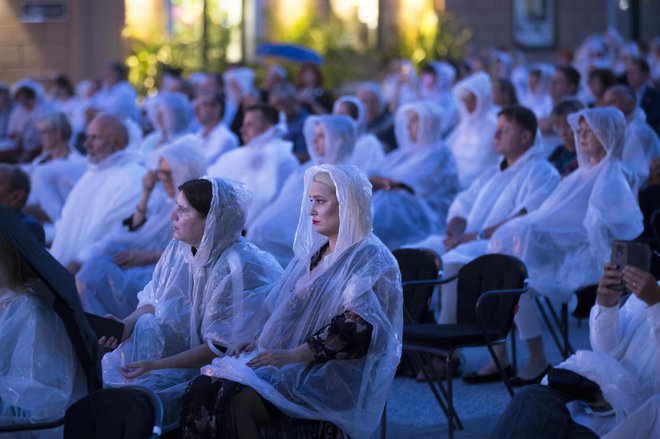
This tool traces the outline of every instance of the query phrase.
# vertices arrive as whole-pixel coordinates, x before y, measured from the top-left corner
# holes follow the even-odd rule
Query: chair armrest
[[[0,425],[0,433],[6,433],[26,431],[39,430],[43,430],[56,428],[64,425],[65,419],[66,418],[62,417],[61,418],[50,421],[35,423],[14,424],[6,425]]]
[[[402,282],[402,287],[411,286],[436,285],[441,285],[452,281],[457,279],[458,275],[454,275],[447,278],[420,280],[406,281]]]
[[[529,286],[526,280],[523,287],[518,289],[490,290],[485,292],[481,294],[477,300],[475,307],[477,318],[482,327],[485,332],[486,329],[484,320],[481,310],[484,302],[497,296],[506,295],[519,296],[525,293],[529,290]]]

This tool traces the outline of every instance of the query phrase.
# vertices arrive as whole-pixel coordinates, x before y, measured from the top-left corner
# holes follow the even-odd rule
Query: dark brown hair
[[[205,179],[195,179],[193,180],[189,180],[178,187],[179,191],[183,192],[186,199],[195,210],[199,212],[202,217],[206,218],[210,210],[212,195],[212,186],[211,182]]]

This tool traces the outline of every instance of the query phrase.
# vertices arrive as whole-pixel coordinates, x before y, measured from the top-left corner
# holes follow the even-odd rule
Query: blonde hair
[[[336,186],[329,173],[324,171],[321,171],[314,175],[312,181],[318,183],[323,184],[330,188],[333,194],[336,193]]]

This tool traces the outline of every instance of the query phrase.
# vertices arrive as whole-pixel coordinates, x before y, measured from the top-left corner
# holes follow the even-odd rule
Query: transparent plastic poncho
[[[563,179],[538,210],[504,224],[492,235],[489,246],[489,252],[510,254],[518,257],[527,265],[530,285],[536,291],[562,301],[568,301],[576,289],[598,283],[603,263],[609,260],[611,243],[614,239],[631,240],[637,237],[643,229],[642,216],[637,203],[635,177],[620,161],[624,142],[625,121],[622,112],[611,108],[583,110],[569,115],[568,120],[576,135],[579,168]],[[582,119],[586,121],[606,151],[605,157],[596,165],[590,164],[577,139],[577,130]]]
[[[142,385],[158,392],[168,408],[166,422],[175,422],[187,381],[199,374],[199,369],[164,369],[151,371],[136,379],[126,379],[119,373],[122,366],[133,361],[168,357],[205,343],[217,354],[222,354],[215,346],[228,346],[233,338],[246,338],[241,323],[251,320],[270,287],[280,276],[282,270],[273,258],[241,237],[249,195],[242,186],[219,179],[210,179],[213,189],[211,208],[206,220],[203,238],[194,256],[190,245],[173,239],[156,266],[152,279],[138,295],[139,306],[153,305],[155,313],[142,315],[136,323],[132,335],[114,351],[105,355],[102,362],[104,383],[109,386]]]
[[[391,253],[371,232],[371,187],[365,176],[352,166],[321,165],[310,168],[305,175],[305,190],[294,247],[295,258],[288,266],[282,278],[267,297],[264,307],[268,317],[257,341],[257,351],[297,347],[305,343],[316,332],[330,323],[332,318],[349,309],[374,326],[371,341],[366,357],[350,360],[331,360],[324,363],[290,364],[281,367],[267,366],[255,370],[244,365],[246,359],[229,357],[214,360],[213,364],[202,369],[204,374],[236,381],[249,386],[291,417],[331,421],[352,437],[367,439],[377,427],[401,353],[402,319],[402,294],[398,267]],[[308,197],[313,176],[321,171],[329,173],[337,188],[336,193],[339,203],[340,226],[335,250],[310,272],[310,259],[328,239],[315,232],[308,212],[311,204]]]
[[[293,257],[292,247],[300,212],[300,200],[303,195],[305,171],[309,164],[290,176],[285,183],[279,195],[263,212],[248,230],[247,238],[263,250],[272,254],[282,266],[286,267]],[[322,115],[324,116],[310,116],[305,120],[304,133],[311,165],[330,164],[344,164],[350,162],[355,144],[355,132],[351,119],[345,116]],[[321,155],[315,150],[313,142],[315,129],[319,124],[323,129],[325,140],[325,153]]]
[[[395,133],[399,147],[387,155],[371,174],[404,183],[411,188],[413,192],[404,189],[380,190],[373,194],[373,218],[375,234],[392,250],[420,241],[430,235],[443,232],[449,207],[458,191],[458,179],[456,165],[452,154],[441,139],[441,124],[442,116],[440,108],[428,102],[417,102],[401,106],[397,112],[395,119]],[[413,141],[410,136],[408,125],[408,113],[415,113],[418,117],[417,139]]]
[[[366,112],[363,104],[357,97],[350,95],[346,95],[337,99],[333,107],[333,113],[336,114],[343,103],[350,103],[356,107],[358,115],[356,120],[353,121],[355,128],[357,137],[355,142],[355,146],[350,163],[356,166],[365,172],[372,170],[385,156],[385,152],[382,144],[374,134],[366,133]]]
[[[76,275],[77,284],[82,304],[86,311],[102,316],[109,313],[119,318],[126,318],[137,306],[137,295],[151,279],[156,264],[152,263],[124,268],[114,263],[113,258],[116,253],[130,251],[162,251],[167,247],[173,236],[170,216],[176,205],[177,192],[171,199],[158,181],[148,201],[145,217],[146,221],[137,230],[131,231],[125,226],[119,231],[110,234],[89,251],[90,256]],[[171,177],[176,191],[178,187],[186,181],[202,177],[205,173],[206,163],[201,147],[201,140],[195,136],[187,135],[157,151],[159,159],[167,161],[172,173]]]
[[[33,291],[28,289],[18,292],[6,289],[0,289],[0,384],[0,425],[7,425],[13,423],[42,422],[60,418],[68,406],[87,393],[85,378],[64,325],[59,315],[38,298]],[[58,437],[54,433],[44,437]]]
[[[455,157],[461,188],[465,189],[488,168],[497,164],[498,156],[494,149],[494,136],[497,122],[496,111],[492,101],[492,87],[490,77],[485,72],[477,72],[457,83],[452,89],[455,102],[458,107],[459,115],[459,121],[446,140],[449,147]],[[476,108],[471,114],[460,97],[466,92],[471,92],[476,98]]]

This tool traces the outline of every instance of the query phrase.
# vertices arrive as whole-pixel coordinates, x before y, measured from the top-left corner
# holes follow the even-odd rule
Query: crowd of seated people
[[[448,277],[481,254],[502,253],[519,257],[528,268],[530,292],[521,297],[515,323],[528,351],[527,362],[511,380],[516,387],[530,386],[513,401],[493,432],[494,437],[522,434],[510,429],[525,419],[523,430],[533,437],[548,422],[565,433],[653,435],[658,429],[658,290],[653,275],[634,268],[606,266],[612,241],[653,237],[649,217],[660,207],[659,60],[651,55],[624,59],[595,35],[578,48],[574,62],[518,64],[506,52],[494,51],[483,58],[443,59],[416,66],[407,60],[395,59],[377,80],[360,82],[335,101],[324,85],[321,67],[303,63],[294,75],[281,65],[270,65],[261,85],[256,70],[238,65],[217,73],[167,70],[157,94],[140,100],[121,63],[107,63],[96,79],[87,79],[74,88],[64,75],[44,85],[28,77],[10,87],[0,83],[0,205],[15,212],[37,239],[72,276],[84,311],[124,323],[123,336],[100,339],[104,386],[144,385],[164,401],[167,430],[179,429],[184,437],[324,436],[369,437],[376,429],[401,354],[402,298],[398,268],[391,252],[402,247],[423,248],[436,253]],[[554,369],[548,362],[534,299],[546,297],[557,303],[569,303],[575,292],[601,281],[590,321],[594,353],[579,352]],[[0,325],[21,318],[51,327],[51,338],[61,335],[56,316],[33,297],[29,279],[19,276],[23,263],[7,243],[3,243],[0,307]],[[608,410],[595,422],[579,398],[556,390],[557,370],[569,370],[599,387]],[[457,322],[457,286],[455,281],[436,289],[428,310],[438,324]],[[16,387],[0,378],[0,416],[33,418],[40,403],[34,389],[28,405],[8,399]],[[63,346],[52,372],[64,374],[57,394],[58,414],[81,395],[71,390],[76,372]],[[489,363],[463,377],[471,385],[500,379],[495,364]],[[624,395],[611,391],[613,370],[626,369],[631,391]],[[528,412],[535,403],[556,407],[538,427]],[[633,296],[620,308],[611,283],[622,280]],[[0,344],[13,347],[19,335],[14,329],[0,332]],[[657,420],[645,431],[634,420],[654,412]],[[508,354],[500,345],[495,354],[506,367]],[[443,361],[431,362],[441,377]],[[597,361],[604,369],[586,370]]]

